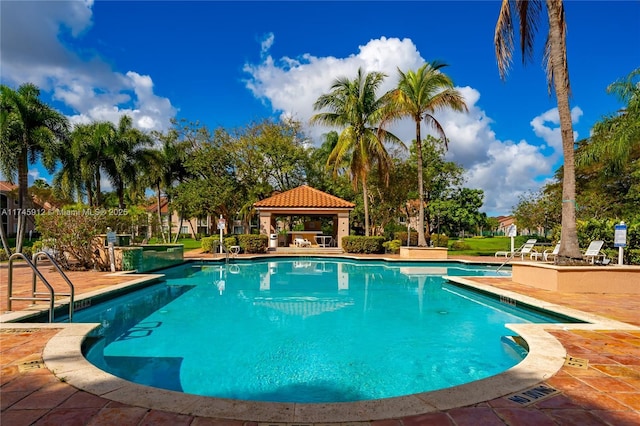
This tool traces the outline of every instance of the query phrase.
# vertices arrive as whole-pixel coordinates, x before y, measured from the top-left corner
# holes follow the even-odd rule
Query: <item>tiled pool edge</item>
[[[329,422],[364,421],[404,417],[471,405],[501,397],[533,386],[553,376],[563,365],[567,353],[558,341],[544,330],[551,328],[565,328],[568,324],[516,324],[508,327],[526,340],[530,348],[529,354],[522,362],[501,374],[463,385],[441,390],[394,398],[348,403],[316,404],[251,402],[198,396],[144,386],[129,382],[104,372],[91,364],[83,357],[81,349],[85,336],[98,324],[51,324],[53,328],[63,329],[46,344],[43,357],[46,366],[60,379],[77,388],[121,403],[197,416],[249,421],[292,422]],[[534,306],[551,305],[532,298],[486,286],[458,277],[454,277],[465,285],[478,288],[524,301]],[[573,327],[593,326],[597,328],[636,328],[623,323],[614,322],[610,324],[569,324]],[[571,316],[580,316],[599,320],[603,318],[571,310]],[[553,305],[561,311],[567,309]],[[6,324],[10,327],[18,324]]]
[[[530,352],[522,362],[501,374],[467,384],[441,390],[394,398],[346,403],[308,404],[253,402],[198,396],[144,386],[127,381],[100,370],[84,358],[81,348],[87,334],[100,324],[45,324],[50,328],[61,328],[60,332],[50,339],[43,352],[43,359],[48,369],[62,381],[81,390],[115,401],[131,405],[195,416],[251,421],[290,422],[334,422],[375,420],[409,416],[471,405],[497,398],[519,391],[539,383],[553,376],[563,365],[566,353],[562,345],[538,324],[521,324],[510,327],[523,337],[530,346]],[[1,324],[3,328],[33,327],[33,324]]]
[[[585,323],[566,323],[542,324],[547,329],[563,329],[567,328],[585,330],[601,330],[605,329],[628,330],[640,330],[640,327],[614,320],[594,314],[588,313],[556,304],[540,300],[535,298],[511,291],[476,282],[467,277],[451,276],[443,276],[445,280],[473,289],[475,289],[501,297],[502,296],[520,303],[534,307],[542,311],[546,311],[560,314],[566,317],[572,317]]]
[[[129,270],[124,272],[117,272],[106,276],[131,276],[135,278],[124,283],[111,285],[109,288],[100,289],[80,294],[74,298],[74,303],[76,304],[95,299],[102,299],[115,296],[139,287],[143,287],[149,285],[162,278],[165,274],[153,274],[149,273],[143,274],[133,274]],[[45,315],[48,309],[43,305],[36,309],[31,309],[16,311],[0,314],[0,324],[7,323],[14,324],[36,318],[40,315]],[[69,298],[56,299],[56,312],[66,303],[68,306]]]
[[[294,404],[260,403],[220,399],[185,394],[138,385],[105,373],[86,361],[82,355],[81,348],[86,334],[98,324],[44,324],[8,323],[0,324],[0,329],[22,329],[45,328],[62,330],[46,344],[43,356],[47,368],[61,380],[75,387],[111,400],[143,407],[197,416],[264,422],[332,422],[363,421],[404,417],[471,405],[508,395],[537,384],[553,376],[562,367],[566,353],[562,345],[545,329],[626,329],[639,330],[635,326],[574,310],[458,277],[447,277],[451,281],[459,281],[465,285],[482,289],[536,306],[561,312],[565,315],[593,322],[592,324],[518,324],[509,327],[524,338],[530,346],[530,353],[521,363],[499,375],[457,387],[397,398],[351,403],[327,404]]]

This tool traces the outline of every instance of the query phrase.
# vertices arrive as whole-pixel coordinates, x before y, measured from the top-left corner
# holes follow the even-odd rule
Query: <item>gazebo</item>
[[[275,195],[255,203],[254,206],[259,213],[260,233],[268,235],[277,233],[276,217],[289,216],[308,216],[314,218],[329,217],[333,218],[333,224],[331,237],[337,242],[337,246],[341,247],[343,237],[349,235],[349,213],[354,209],[355,204],[306,185],[298,187]],[[319,223],[315,221],[304,222],[304,231],[288,231],[289,243],[292,236],[312,237],[322,234]],[[308,239],[313,242],[313,238]]]

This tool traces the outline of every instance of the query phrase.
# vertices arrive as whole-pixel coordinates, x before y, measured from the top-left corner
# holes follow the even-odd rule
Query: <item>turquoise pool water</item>
[[[524,354],[505,342],[504,336],[514,334],[503,325],[510,323],[555,321],[551,318],[525,312],[447,283],[442,279],[443,275],[497,275],[493,267],[445,263],[437,264],[365,262],[308,258],[270,260],[224,264],[189,264],[167,270],[165,281],[129,295],[76,313],[73,322],[100,322],[102,326],[85,352],[88,359],[103,370],[137,383],[200,395],[258,401],[303,402],[343,402],[392,397],[445,388],[495,375],[517,364]]]

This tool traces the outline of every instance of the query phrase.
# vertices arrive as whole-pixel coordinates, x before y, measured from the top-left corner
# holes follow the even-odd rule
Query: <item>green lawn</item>
[[[468,250],[451,250],[451,247],[454,242],[459,240],[453,239],[449,239],[449,253],[453,255],[487,256],[493,256],[498,251],[510,250],[511,246],[511,239],[508,237],[504,237],[490,237],[489,238],[479,237],[466,238],[462,241],[470,247]],[[519,247],[521,244],[516,238],[515,247]]]
[[[184,249],[185,251],[194,249],[198,249],[201,248],[201,241],[190,238],[186,238],[188,239],[178,239],[177,243],[179,244],[183,244],[184,245]],[[149,240],[149,244],[163,244],[162,239],[152,238]]]

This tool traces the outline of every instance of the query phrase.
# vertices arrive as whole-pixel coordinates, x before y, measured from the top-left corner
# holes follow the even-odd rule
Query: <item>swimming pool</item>
[[[86,358],[103,370],[137,383],[194,394],[255,401],[306,402],[343,402],[385,398],[445,388],[495,375],[520,362],[525,354],[503,337],[511,333],[503,325],[507,323],[554,322],[558,319],[518,310],[510,306],[446,283],[441,276],[496,275],[495,267],[446,263],[395,263],[317,258],[301,259],[274,259],[226,264],[191,264],[167,270],[165,280],[161,283],[96,307],[77,312],[73,322],[101,322],[96,339],[86,350]]]

